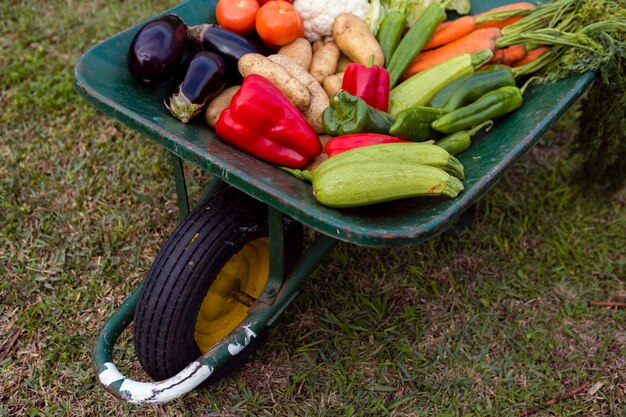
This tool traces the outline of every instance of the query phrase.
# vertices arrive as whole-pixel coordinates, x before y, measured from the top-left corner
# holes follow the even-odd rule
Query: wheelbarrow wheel
[[[196,208],[179,224],[160,250],[144,282],[134,316],[134,340],[136,353],[140,363],[149,376],[156,380],[163,380],[176,374],[221,340],[245,319],[250,302],[261,294],[269,275],[269,250],[267,206],[229,186]],[[291,270],[302,251],[302,225],[292,219],[284,217],[284,246],[285,272]],[[207,385],[218,381],[240,366],[262,342],[268,331],[267,327],[239,353],[215,371],[202,385]]]

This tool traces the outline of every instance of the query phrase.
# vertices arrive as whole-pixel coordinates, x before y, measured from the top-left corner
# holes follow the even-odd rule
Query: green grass
[[[177,207],[168,156],[157,146],[96,111],[72,91],[73,62],[92,44],[176,3],[172,2],[70,2],[56,0],[47,2],[26,1],[0,5],[4,25],[0,25],[0,104],[0,277],[0,416],[90,415],[319,416],[514,416],[589,381],[594,388],[535,414],[542,416],[626,416],[626,311],[589,307],[589,300],[624,300],[626,271],[625,190],[610,195],[577,181],[577,163],[567,155],[578,115],[573,110],[478,203],[476,224],[458,237],[445,234],[417,247],[378,249],[340,244],[306,283],[267,342],[238,372],[211,388],[194,392],[161,406],[134,406],[114,399],[99,386],[91,369],[91,348],[102,323],[144,277],[161,244],[177,224]],[[140,379],[143,374],[135,359],[129,331],[119,340],[115,358],[123,371]],[[198,197],[207,177],[193,169],[190,178],[193,197]]]

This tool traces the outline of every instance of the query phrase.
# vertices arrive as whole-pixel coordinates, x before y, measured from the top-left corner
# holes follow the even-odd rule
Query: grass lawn
[[[239,371],[211,388],[196,391],[164,405],[134,406],[115,399],[99,386],[91,368],[91,351],[98,328],[144,277],[162,242],[175,227],[178,215],[169,157],[160,147],[96,111],[72,90],[73,64],[91,45],[176,3],[172,1],[49,1],[0,2],[0,68],[0,373],[0,416],[254,416],[518,416],[533,410],[537,416],[626,416],[626,310],[589,306],[589,301],[626,301],[626,191],[618,191],[611,195],[577,180],[577,161],[568,152],[577,124],[576,107],[478,203],[475,225],[458,236],[445,234],[417,247],[375,249],[340,243],[308,281],[268,340]],[[116,360],[123,372],[140,379],[144,376],[135,359],[132,337],[127,331],[116,347]],[[194,169],[189,179],[193,197],[198,198],[208,177]],[[534,409],[568,391],[583,388],[544,409]]]

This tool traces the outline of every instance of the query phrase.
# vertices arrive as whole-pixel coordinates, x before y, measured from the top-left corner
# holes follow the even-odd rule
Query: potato
[[[278,54],[287,56],[294,60],[297,63],[308,71],[311,64],[312,58],[312,47],[310,43],[306,39],[302,38],[296,38],[295,40],[279,49]]]
[[[322,162],[328,159],[328,155],[324,152],[323,152],[315,158],[309,164],[305,169],[311,171],[315,170]],[[323,134],[318,136],[323,149],[326,145],[332,138],[332,137],[328,135]]]
[[[300,82],[304,84],[309,91],[311,96],[311,102],[309,108],[301,112],[304,117],[317,133],[323,133],[324,131],[322,124],[322,112],[328,107],[330,102],[328,96],[322,87],[312,74],[311,74],[293,60],[285,55],[275,54],[268,57],[269,60],[283,67],[289,74]]]
[[[305,118],[313,128],[316,133],[323,133],[324,131],[322,120],[322,114],[325,109],[330,106],[330,101],[328,96],[323,89],[320,84],[316,84],[320,87],[319,91],[313,94],[310,107],[306,111],[302,112]]]
[[[312,59],[309,71],[321,85],[326,76],[330,75],[335,73],[337,64],[340,54],[340,50],[332,39],[333,38],[325,38],[320,45],[318,42],[313,51]]]
[[[384,55],[382,49],[364,21],[352,13],[342,13],[335,18],[332,29],[332,33],[335,43],[344,54],[353,61],[367,66],[371,56],[374,55],[374,65],[384,66]]]
[[[324,161],[328,159],[328,155],[326,153],[322,153],[315,158],[304,168],[309,171],[313,171]]]
[[[328,75],[323,81],[323,87],[326,93],[330,97],[332,97],[341,89],[343,81],[344,72]]]
[[[207,104],[204,114],[205,120],[210,127],[214,128],[220,115],[222,111],[229,107],[233,96],[239,90],[240,86],[238,85],[236,86],[232,86],[225,89],[217,96],[211,101]]]
[[[316,40],[312,45],[312,53],[314,53],[319,50],[320,47],[324,44],[323,40]]]
[[[268,60],[280,66],[292,77],[307,87],[307,89],[316,91],[315,90],[322,88],[312,75],[301,66],[298,65],[295,60],[287,56],[279,54],[274,54],[267,57]]]
[[[331,136],[327,135],[323,134],[325,135],[319,135],[319,138],[321,143],[324,148],[328,142],[332,139],[333,139]]]
[[[341,53],[337,64],[336,73],[346,72],[345,71],[349,65],[353,63],[353,61],[348,58],[345,54]]]
[[[239,71],[244,78],[251,74],[256,74],[262,76],[270,81],[302,112],[308,109],[311,103],[311,95],[308,88],[301,82],[296,79],[281,65],[273,62],[261,54],[250,53],[242,56],[238,62],[238,67]]]

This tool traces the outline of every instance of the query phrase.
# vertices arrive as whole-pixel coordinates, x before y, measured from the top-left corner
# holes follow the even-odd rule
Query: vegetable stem
[[[570,12],[573,7],[571,3],[572,0],[563,0],[544,4],[539,6],[521,20],[510,25],[502,29],[503,35],[519,34],[527,31],[534,30],[546,27],[553,27],[563,13]]]
[[[278,168],[292,175],[299,180],[311,182],[313,177],[313,172],[307,170],[295,169],[282,166],[278,166]]]
[[[488,13],[482,14],[476,17],[474,20],[476,24],[497,20],[498,21],[507,19],[511,17],[520,16],[526,16],[530,14],[534,9],[517,9],[515,10],[510,10],[498,12]]]
[[[515,35],[510,35],[504,36],[496,40],[496,46],[500,48],[529,41],[533,41],[545,45],[564,45],[588,50],[594,52],[603,53],[603,47],[581,32],[577,33],[572,33],[563,31],[556,29],[545,28],[529,32],[526,32]]]
[[[512,73],[513,73],[516,79],[524,75],[530,74],[538,71],[557,59],[560,55],[551,50],[543,54],[534,60],[527,64],[522,65],[518,67],[511,68]]]
[[[444,10],[448,7],[453,0],[444,0],[440,5],[440,7]]]
[[[529,78],[520,89],[522,95],[524,94],[526,90],[533,82],[542,80],[541,77],[536,76],[532,76],[534,77]]]
[[[467,131],[466,132],[470,137],[477,133],[479,131],[484,127],[487,126],[486,131],[488,131],[492,128],[494,124],[493,120],[488,120],[474,127]]]

